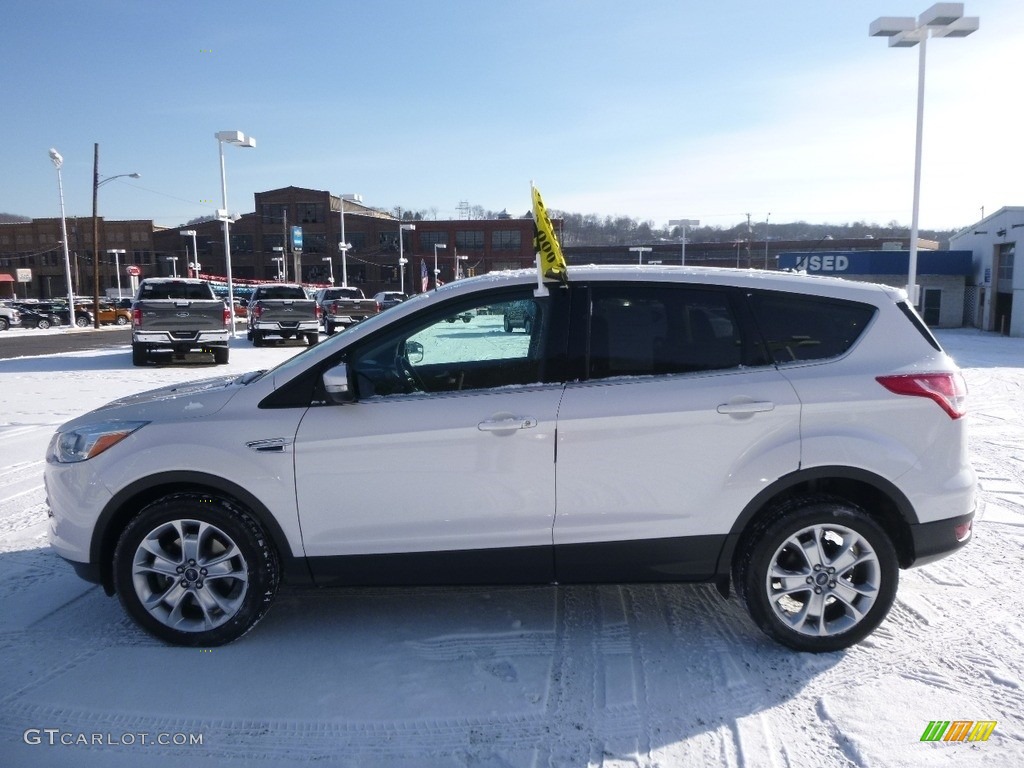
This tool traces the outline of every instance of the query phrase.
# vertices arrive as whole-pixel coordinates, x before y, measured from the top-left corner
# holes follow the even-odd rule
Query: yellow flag
[[[567,267],[565,259],[538,189],[531,184],[535,228],[534,247],[540,258],[540,272],[543,277],[559,280],[565,282],[567,278]]]

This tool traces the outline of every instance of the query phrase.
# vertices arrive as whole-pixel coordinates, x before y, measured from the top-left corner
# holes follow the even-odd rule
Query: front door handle
[[[532,428],[537,426],[537,419],[530,417],[511,417],[499,419],[487,420],[478,423],[478,429],[482,431],[508,431]]]
[[[730,415],[747,415],[756,413],[767,412],[774,410],[775,404],[769,401],[751,401],[749,402],[735,402],[722,404],[717,407],[717,412],[721,414]]]

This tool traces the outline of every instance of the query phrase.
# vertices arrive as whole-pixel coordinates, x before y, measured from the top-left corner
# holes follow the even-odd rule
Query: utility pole
[[[100,285],[99,270],[99,229],[97,212],[98,204],[98,188],[99,184],[98,161],[98,141],[94,146],[94,167],[92,213],[93,237],[93,264],[94,328],[100,329],[99,306],[99,289]]]

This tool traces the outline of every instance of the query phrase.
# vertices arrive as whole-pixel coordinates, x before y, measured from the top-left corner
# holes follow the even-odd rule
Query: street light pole
[[[768,233],[769,229],[768,228],[770,215],[770,211],[766,215],[765,245],[764,269],[768,270],[768,241],[769,237]]]
[[[119,255],[126,253],[126,249],[108,249],[107,253],[113,254],[115,258],[115,268],[117,283],[117,295],[118,299],[122,299],[121,292],[121,284],[119,262]],[[97,309],[98,307],[98,301],[97,303]]]
[[[351,244],[347,242],[345,231],[345,202],[349,201],[361,203],[363,198],[360,194],[352,193],[339,195],[339,199],[341,238],[339,244],[339,249],[342,255],[342,286],[347,288],[347,252],[352,248]]]
[[[963,3],[936,3],[915,19],[911,17],[879,17],[869,25],[869,36],[889,37],[889,47],[912,47],[920,44],[919,53],[914,180],[911,232],[910,236],[907,292],[912,304],[918,305],[917,267],[919,214],[925,77],[926,45],[928,37],[965,37],[979,29],[979,17],[963,17]]]
[[[188,267],[187,273],[191,278],[193,267],[195,271],[194,277],[199,278],[199,266],[197,244],[196,238],[197,230],[179,230],[180,236],[191,236],[193,244],[193,261],[188,261],[188,249],[186,243],[186,260]]]
[[[641,265],[643,264],[643,253],[652,251],[651,247],[636,246],[638,247],[631,247],[628,249],[632,252],[638,252],[638,264]]]
[[[404,295],[404,269],[407,261],[404,257],[404,231],[415,231],[416,227],[414,224],[401,224],[399,230],[399,243],[400,255],[399,259],[400,273],[400,290]]]
[[[330,255],[326,257],[322,257],[322,260],[328,263],[329,267],[329,284],[333,286],[335,281],[333,270],[333,259]]]
[[[694,219],[675,219],[669,221],[669,226],[677,226],[681,227],[682,234],[681,257],[681,265],[685,265],[686,233],[686,226],[699,226],[701,221]]]
[[[437,253],[438,249],[446,249],[446,244],[436,243],[433,245],[434,253],[434,284],[435,290],[438,286],[438,277],[439,273],[438,262],[438,257]]]
[[[76,328],[75,319],[73,289],[71,279],[70,256],[69,251],[61,171],[63,159],[59,152],[54,148],[50,148],[49,153],[51,160],[57,171],[61,214],[62,238],[65,266],[65,272],[69,311],[69,324],[71,328]]]
[[[172,256],[165,259],[172,264],[172,271],[173,269],[172,276],[177,277],[176,267],[176,263],[179,258],[175,256]]]
[[[223,208],[217,212],[223,223],[224,246],[226,279],[228,291],[228,305],[232,314],[231,321],[229,325],[229,334],[233,339],[236,335],[233,313],[234,301],[229,228],[229,215],[228,211],[226,177],[223,147],[225,142],[243,147],[254,148],[256,143],[254,137],[247,137],[240,131],[221,131],[214,134],[218,142],[220,161],[220,168]]]

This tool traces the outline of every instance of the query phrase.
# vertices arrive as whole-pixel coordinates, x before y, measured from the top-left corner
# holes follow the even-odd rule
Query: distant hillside
[[[30,217],[6,213],[0,213],[0,223],[22,223],[31,221]]]

